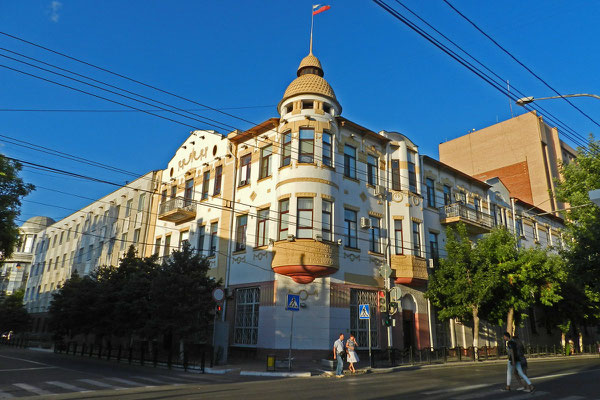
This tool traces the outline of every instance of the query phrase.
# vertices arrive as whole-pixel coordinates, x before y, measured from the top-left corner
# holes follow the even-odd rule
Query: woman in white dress
[[[352,373],[356,373],[356,371],[353,364],[359,362],[359,358],[356,352],[356,348],[358,347],[355,337],[352,333],[346,343],[347,353],[347,361],[349,364],[349,369]]]

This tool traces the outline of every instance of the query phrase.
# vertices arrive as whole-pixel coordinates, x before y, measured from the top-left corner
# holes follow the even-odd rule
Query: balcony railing
[[[480,211],[470,208],[463,204],[459,203],[454,203],[440,208],[440,219],[442,224],[458,222],[463,222],[469,225],[477,227],[486,230],[491,230],[494,225],[493,217]]]
[[[196,214],[196,205],[192,199],[178,197],[162,202],[159,207],[159,219],[172,222],[180,222],[186,220],[193,219]]]

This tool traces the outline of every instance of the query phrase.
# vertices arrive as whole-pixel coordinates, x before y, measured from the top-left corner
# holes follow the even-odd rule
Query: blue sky
[[[111,1],[29,1],[0,2],[0,30],[196,101],[257,123],[277,115],[275,107],[288,84],[294,79],[298,62],[308,53],[311,1],[299,1]],[[375,131],[386,130],[403,132],[419,145],[422,153],[437,157],[438,143],[511,117],[510,100],[370,1],[360,0],[329,1],[332,9],[316,16],[314,54],[321,59],[327,78],[343,107],[343,116]],[[486,2],[466,0],[455,0],[450,2],[561,93],[600,93],[599,60],[600,8],[595,2],[574,0],[568,2],[555,0]],[[142,174],[150,170],[163,168],[192,128],[137,112],[46,112],[0,111],[0,135],[16,138]],[[550,90],[502,52],[440,0],[402,2],[523,92],[538,97],[554,95]],[[0,67],[0,109],[128,110],[126,108]],[[58,219],[91,202],[87,200],[50,189],[95,199],[115,189],[111,186],[43,173],[26,168],[22,176],[39,187],[23,204],[22,219],[41,214]],[[157,92],[1,35],[0,46],[184,109],[196,109],[200,106]],[[133,177],[83,165],[0,141],[0,152],[9,156],[122,183]],[[599,127],[561,100],[550,100],[539,104],[584,137]],[[600,101],[584,98],[573,102],[600,123]],[[0,63],[64,83],[68,81],[0,56]],[[251,124],[209,111],[198,113],[243,130]],[[68,83],[122,102],[135,103],[73,83]],[[202,123],[172,116],[195,127],[214,129]],[[515,116],[524,110],[513,106]],[[388,2],[406,13],[392,0]],[[1,49],[1,54],[14,56]]]

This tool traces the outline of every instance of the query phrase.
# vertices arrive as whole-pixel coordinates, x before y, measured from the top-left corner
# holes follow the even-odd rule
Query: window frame
[[[367,154],[367,183],[374,186],[378,184],[379,180],[378,167],[379,162],[379,158],[371,154]]]
[[[281,199],[278,203],[278,214],[279,212],[278,221],[278,240],[286,240],[289,233],[289,198],[285,199]],[[284,211],[283,209],[285,204],[286,208]],[[285,215],[285,221],[283,220]],[[285,228],[283,227],[285,224]]]
[[[346,144],[344,146],[344,176],[351,179],[356,179],[356,147]]]
[[[403,220],[401,219],[394,219],[394,236],[395,254],[398,255],[403,255],[404,253],[403,236]],[[399,230],[398,228],[399,225]],[[398,234],[399,231],[399,236]]]
[[[412,221],[413,244],[413,252],[416,257],[418,257],[422,258],[422,247],[420,234],[421,228],[421,224],[420,222]]]
[[[370,251],[378,254],[382,254],[381,231],[381,218],[376,217],[372,216],[369,216],[371,223],[371,228],[369,234],[369,241]]]
[[[315,133],[314,129],[300,128],[299,133],[299,149],[298,162],[301,163],[311,164],[314,163],[315,147]],[[304,150],[305,145],[311,149],[309,152]],[[303,135],[310,135],[310,138],[303,137]]]
[[[236,221],[236,228],[235,247],[235,251],[245,251],[247,246],[247,240],[246,242],[248,223],[248,214],[242,214],[237,216]]]
[[[392,179],[392,190],[399,191],[400,191],[402,186],[401,183],[400,164],[400,160],[398,159],[392,159],[391,161]]]
[[[201,196],[201,200],[205,200],[208,199],[209,195],[210,177],[210,170],[208,170],[203,173],[202,190]]]
[[[435,181],[431,178],[426,178],[427,198],[427,203],[428,207],[436,208],[435,189]]]
[[[314,197],[299,197],[295,200],[297,201],[296,228],[296,237],[305,239],[309,238],[313,238],[314,220]],[[310,201],[311,208],[301,208],[301,201],[306,202]],[[310,225],[306,224],[308,213],[310,213]]]
[[[322,240],[327,241],[333,241],[333,232],[332,227],[333,219],[332,221],[333,211],[333,202],[328,200],[322,199],[322,209],[321,230]],[[330,205],[327,210],[326,204]],[[325,227],[328,226],[328,229]]]
[[[292,140],[292,136],[291,131],[282,133],[281,138],[281,168],[286,166],[291,165],[291,160]]]
[[[246,186],[246,185],[250,184],[251,170],[251,158],[252,154],[248,153],[240,158],[240,171],[238,187]],[[245,177],[244,174],[244,167],[245,169]]]
[[[346,239],[345,245],[349,248],[358,249],[358,212],[352,209],[344,208],[344,227]],[[349,213],[353,214],[353,219],[348,218]]]
[[[217,251],[218,239],[218,222],[213,222],[210,226],[210,236],[209,247],[208,252],[209,250],[208,256],[215,256]]]
[[[271,160],[273,153],[273,147],[270,143],[269,145],[262,147],[261,150],[259,179],[263,179],[272,175],[272,166]],[[270,151],[268,155],[264,155],[266,151]]]
[[[322,134],[322,161],[323,165],[325,165],[329,167],[333,167],[333,148],[332,144],[333,138],[332,133],[325,131]]]
[[[257,210],[256,242],[256,247],[267,246],[269,243],[269,224],[270,208],[266,208]],[[260,231],[262,227],[262,232]]]
[[[222,173],[223,167],[222,165],[218,165],[215,169],[215,174],[213,192],[213,196],[217,196],[221,193]]]

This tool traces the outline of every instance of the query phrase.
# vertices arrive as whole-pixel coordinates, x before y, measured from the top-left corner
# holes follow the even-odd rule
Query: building
[[[12,255],[9,259],[3,261],[0,267],[0,298],[13,293],[17,290],[25,288],[29,274],[30,274],[34,248],[37,242],[39,232],[54,222],[50,217],[37,216],[29,219],[19,227],[19,233],[20,239],[16,248]]]
[[[227,352],[287,353],[290,343],[292,311],[286,310],[288,293],[300,295],[300,311],[294,314],[293,345],[295,357],[322,357],[329,353],[334,339],[342,332],[355,334],[360,348],[365,350],[370,336],[374,348],[419,348],[466,343],[466,329],[457,323],[441,324],[424,295],[430,274],[445,253],[445,227],[463,221],[475,238],[500,224],[519,235],[523,246],[559,243],[561,220],[552,215],[537,216],[542,211],[513,193],[500,176],[480,179],[420,153],[417,145],[402,133],[383,131],[375,132],[341,116],[342,106],[325,77],[320,61],[311,53],[303,59],[277,107],[278,115],[242,132],[193,131],[162,170],[152,172],[43,230],[27,287],[26,299],[29,312],[39,313],[37,330],[44,330],[41,320],[53,291],[75,270],[85,275],[101,264],[117,265],[117,260],[130,242],[138,245],[140,254],[167,257],[187,241],[210,260],[210,274],[221,281],[227,292],[220,321],[216,325],[215,344]],[[399,307],[386,327],[377,303],[381,292],[394,288]],[[369,303],[371,323],[359,318],[358,307]],[[488,340],[496,340],[495,328],[488,328]]]
[[[150,172],[62,219],[51,224],[38,232],[35,246],[30,274],[27,283],[24,300],[25,306],[33,318],[33,331],[43,333],[47,330],[46,318],[53,292],[59,289],[62,283],[76,271],[81,276],[88,274],[100,265],[118,265],[118,261],[130,245],[135,245],[142,256],[151,246],[147,239],[149,230],[153,227],[154,217],[151,213],[153,196],[158,186],[156,172]]]
[[[467,174],[483,180],[497,177],[501,179],[514,197],[547,211],[554,211],[565,208],[563,204],[556,201],[551,194],[555,189],[555,181],[560,178],[559,167],[561,163],[568,163],[576,157],[576,151],[560,139],[557,128],[548,126],[534,110],[521,115],[440,144],[439,149],[440,160]]]

